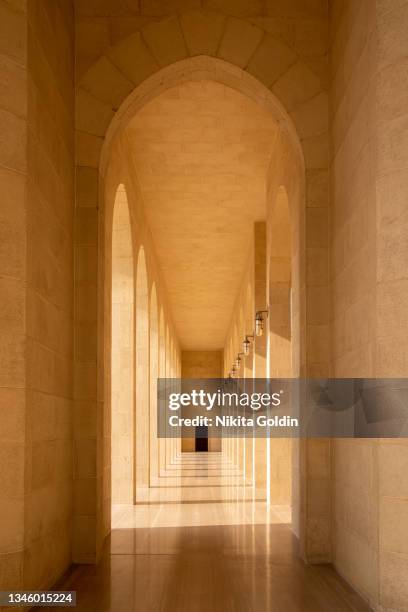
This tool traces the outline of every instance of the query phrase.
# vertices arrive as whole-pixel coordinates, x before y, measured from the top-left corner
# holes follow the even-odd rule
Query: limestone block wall
[[[26,371],[24,358],[26,347],[26,296],[27,262],[26,258],[27,238],[27,147],[27,15],[24,9],[18,10],[6,2],[0,2],[0,186],[2,197],[0,209],[0,281],[1,285],[0,330],[2,339],[0,357],[0,452],[1,456],[0,487],[0,578],[1,588],[20,589],[23,584],[23,566],[25,542],[24,525],[26,426]]]
[[[220,351],[182,351],[181,356],[182,359],[181,364],[182,369],[181,374],[182,378],[217,378],[222,376],[222,361],[223,357],[221,349]]]
[[[407,376],[406,337],[401,332],[406,323],[405,310],[407,219],[403,204],[407,158],[406,131],[406,82],[401,76],[406,70],[406,45],[403,41],[408,21],[407,3],[361,2],[333,2],[331,6],[331,82],[330,109],[332,132],[331,183],[331,267],[333,334],[333,370],[336,376]],[[408,598],[407,583],[408,569],[405,539],[399,528],[406,522],[407,508],[404,464],[407,457],[406,442],[337,440],[333,450],[333,501],[335,510],[333,536],[334,562],[338,570],[379,610],[406,610]]]
[[[331,169],[331,266],[333,334],[332,339],[333,372],[335,376],[371,376],[375,374],[376,281],[376,263],[377,257],[376,230],[375,157],[376,148],[375,127],[375,63],[376,59],[375,2],[333,2],[331,8],[331,86],[330,109],[332,134]],[[333,452],[333,556],[335,568],[371,602],[378,603],[379,570],[378,543],[378,452],[374,441],[335,440]]]
[[[3,295],[1,317],[5,350],[1,360],[2,451],[2,526],[1,575],[4,588],[40,589],[49,587],[67,568],[71,560],[72,471],[71,436],[72,431],[73,273],[72,242],[73,238],[74,94],[74,22],[73,7],[70,1],[4,2],[0,3],[0,54],[1,74],[0,117],[1,121],[0,170],[2,194],[1,278]]]
[[[72,2],[46,0],[41,2],[28,2],[28,39],[27,62],[29,76],[28,87],[27,176],[27,232],[26,371],[26,454],[25,551],[24,578],[25,588],[45,588],[54,582],[71,563],[71,522],[75,493],[72,486],[72,427],[73,423],[72,400],[73,374],[73,283],[74,271],[73,248],[74,181],[74,17]]]
[[[376,172],[377,243],[377,316],[376,339],[376,376],[408,376],[407,318],[408,275],[407,271],[408,249],[407,175],[408,161],[408,108],[407,104],[408,86],[406,76],[408,67],[406,33],[408,26],[408,3],[386,3],[377,1],[378,63],[376,81],[376,117],[377,121]],[[385,609],[408,610],[408,547],[406,529],[408,514],[408,473],[406,467],[408,459],[408,445],[406,440],[382,440],[378,446],[379,542],[380,604]]]

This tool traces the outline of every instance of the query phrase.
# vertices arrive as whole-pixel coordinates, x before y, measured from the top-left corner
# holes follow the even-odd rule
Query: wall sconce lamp
[[[238,353],[237,357],[235,361],[235,366],[237,370],[240,366],[241,360],[241,355],[245,354],[243,353]]]
[[[244,356],[248,356],[250,352],[250,346],[251,344],[250,339],[254,339],[254,335],[246,335],[244,340],[242,343],[243,348],[243,352]]]
[[[255,323],[255,335],[259,337],[263,335],[263,327],[264,319],[263,315],[266,314],[267,317],[268,315],[268,310],[264,310],[262,311],[258,311],[256,312]]]

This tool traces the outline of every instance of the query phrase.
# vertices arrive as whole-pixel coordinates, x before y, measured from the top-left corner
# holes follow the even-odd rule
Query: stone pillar
[[[388,10],[377,0],[376,30],[378,49],[375,81],[376,99],[376,158],[375,179],[376,201],[376,238],[377,256],[376,279],[377,298],[376,309],[375,371],[376,377],[408,377],[408,343],[406,329],[408,322],[407,312],[408,286],[407,264],[408,260],[408,221],[407,204],[408,182],[407,168],[408,162],[408,110],[407,106],[408,86],[406,77],[408,66],[406,34],[408,26],[408,3],[391,3]],[[407,528],[408,504],[408,444],[406,439],[394,440],[381,440],[373,452],[377,464],[378,482],[376,493],[378,512],[378,558],[380,605],[381,609],[406,610],[408,598],[408,551]]]
[[[254,303],[255,313],[259,311],[266,311],[268,307],[267,290],[267,271],[266,262],[267,258],[266,231],[266,222],[256,222],[254,225]],[[267,479],[268,445],[268,439],[259,437],[253,439],[254,449],[254,464],[255,494],[257,498],[266,496]],[[264,315],[264,332],[262,336],[255,336],[254,343],[254,378],[267,378],[267,341],[268,337],[267,328],[268,321],[266,312]]]
[[[27,65],[27,15],[13,10],[10,4],[2,2],[0,6],[1,50],[2,56],[0,80],[7,84],[2,90],[0,105],[0,186],[2,197],[0,212],[0,285],[1,289],[0,333],[2,339],[0,357],[0,452],[1,456],[0,495],[1,518],[0,523],[0,586],[2,590],[23,588],[25,486],[26,420],[26,371],[25,356],[27,348],[26,303],[27,262],[26,258],[27,240]]]
[[[0,80],[2,84],[0,98],[0,185],[2,196],[0,208],[0,331],[2,339],[0,357],[0,508],[0,585],[2,589],[35,589],[48,587],[66,570],[71,561],[72,469],[72,349],[73,260],[72,253],[74,192],[74,95],[73,88],[74,54],[73,43],[74,35],[72,3],[42,2],[40,11],[36,2],[6,2],[0,2]],[[58,498],[58,513],[42,510],[52,508]],[[46,28],[50,36],[43,37]]]

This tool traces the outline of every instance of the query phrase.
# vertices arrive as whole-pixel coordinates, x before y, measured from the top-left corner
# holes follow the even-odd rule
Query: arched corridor
[[[167,611],[184,612],[404,612],[408,611],[408,466],[404,387],[407,374],[407,143],[406,130],[407,1],[386,0],[0,0],[0,333],[0,609],[7,609],[4,591],[74,591],[79,612]],[[291,424],[212,425],[226,405],[196,404],[193,388],[257,399],[257,407],[230,399],[228,418],[266,414],[261,393],[276,383],[280,404],[269,404],[277,420],[284,414]],[[346,390],[336,405],[336,381],[344,381]],[[203,419],[189,420],[198,405]]]
[[[128,449],[127,465],[133,466],[132,499],[112,497],[111,530],[96,571],[80,569],[72,579],[86,601],[95,597],[99,610],[141,605],[146,609],[208,610],[229,609],[325,610],[329,609],[362,610],[366,607],[332,570],[303,566],[301,546],[309,538],[301,523],[300,468],[299,441],[261,437],[247,430],[244,437],[217,438],[207,428],[191,427],[180,438],[172,436],[168,424],[163,438],[156,418],[161,394],[177,391],[180,380],[232,377],[235,387],[255,388],[255,378],[298,376],[306,365],[300,328],[305,309],[301,271],[305,264],[303,202],[301,197],[303,156],[285,114],[278,123],[276,112],[238,89],[208,75],[196,76],[194,63],[181,79],[154,95],[140,107],[127,103],[126,116],[111,139],[104,173],[105,211],[118,183],[125,186],[128,201],[127,234],[132,239],[134,293],[130,292],[134,322],[127,335],[134,354],[132,421],[121,421],[122,435],[133,443]],[[111,360],[113,385],[116,356],[112,337]],[[117,477],[112,463],[112,492]],[[106,586],[105,571],[112,577]],[[113,287],[116,273],[112,260]],[[103,339],[109,352],[109,338]]]

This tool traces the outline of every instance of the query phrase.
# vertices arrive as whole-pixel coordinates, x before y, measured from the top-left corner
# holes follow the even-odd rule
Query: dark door
[[[195,432],[195,452],[208,452],[208,427],[204,426],[196,427]]]

